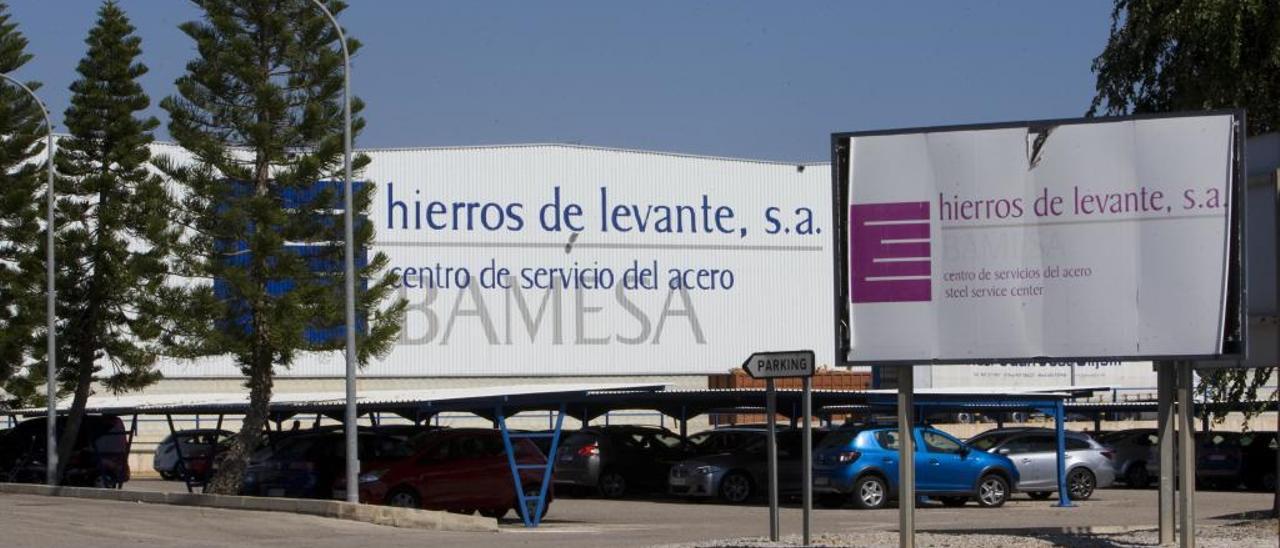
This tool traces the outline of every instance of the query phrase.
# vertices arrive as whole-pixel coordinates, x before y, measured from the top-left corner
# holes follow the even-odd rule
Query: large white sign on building
[[[371,161],[361,177],[377,187],[369,218],[377,232],[371,253],[384,252],[408,306],[403,332],[393,351],[364,370],[362,376],[415,376],[691,375],[729,372],[753,351],[813,347],[820,365],[833,363],[830,173],[827,167],[555,145],[365,150]],[[229,357],[163,364],[167,377],[240,376]],[[303,354],[285,376],[342,376],[341,353]]]
[[[845,242],[848,342],[844,358],[851,362],[908,362],[1183,356],[1223,355],[1225,337],[1240,310],[1229,305],[1233,250],[1238,120],[1233,114],[1207,115],[836,135],[836,148],[847,150],[838,186],[847,198]]]

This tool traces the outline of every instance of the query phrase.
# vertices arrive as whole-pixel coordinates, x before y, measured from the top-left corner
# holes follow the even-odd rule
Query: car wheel
[[[93,487],[97,488],[112,489],[119,488],[120,484],[114,477],[114,476],[108,473],[101,473],[94,478]]]
[[[718,490],[720,498],[726,502],[737,504],[743,503],[750,499],[753,489],[752,483],[750,479],[745,473],[739,472],[730,472],[722,478]]]
[[[623,497],[627,489],[626,479],[618,472],[610,470],[603,473],[599,479],[597,486],[597,490],[600,495],[605,498],[619,498]]]
[[[421,508],[421,500],[418,494],[412,489],[405,487],[401,487],[392,490],[386,497],[386,505],[394,507],[407,508]]]
[[[1007,500],[1009,496],[1009,482],[1000,475],[990,474],[983,477],[979,481],[975,498],[979,506],[986,508],[993,508],[1002,506]]]
[[[968,502],[969,498],[968,497],[950,496],[945,497],[939,497],[938,499],[944,506],[951,507],[963,507]]]
[[[1150,476],[1146,468],[1146,463],[1139,462],[1131,464],[1125,476],[1127,485],[1131,488],[1146,488],[1150,483]]]
[[[868,475],[860,478],[855,484],[852,500],[855,507],[861,509],[878,509],[886,506],[889,498],[887,484],[883,479],[877,476]]]
[[[523,492],[526,499],[526,514],[531,515],[536,511],[537,503],[537,497],[541,490],[540,485],[527,485],[523,487]],[[549,496],[542,508],[542,512],[539,516],[539,520],[545,518],[551,503]],[[523,514],[516,508],[516,514],[523,519]],[[517,500],[517,505],[520,503]]]
[[[1092,495],[1096,486],[1096,479],[1093,473],[1089,470],[1085,468],[1078,468],[1073,470],[1068,474],[1067,481],[1067,485],[1071,500],[1077,500],[1079,501],[1088,500]]]
[[[818,505],[824,508],[828,508],[833,509],[842,507],[848,499],[846,495],[835,493],[823,493],[816,497]]]
[[[1031,492],[1027,492],[1031,499],[1038,500],[1047,500],[1053,495],[1053,491],[1035,491]]]

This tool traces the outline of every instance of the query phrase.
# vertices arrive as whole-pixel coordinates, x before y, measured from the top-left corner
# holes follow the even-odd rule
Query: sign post
[[[751,355],[742,367],[752,379],[766,379],[767,455],[768,461],[769,511],[770,541],[779,541],[779,509],[776,431],[776,393],[774,380],[778,378],[803,378],[803,430],[802,467],[803,545],[810,545],[810,526],[812,505],[811,412],[811,378],[815,370],[815,355],[813,351],[791,351],[787,352],[762,352]]]

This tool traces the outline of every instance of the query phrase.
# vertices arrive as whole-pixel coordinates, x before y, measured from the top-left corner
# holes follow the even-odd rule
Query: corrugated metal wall
[[[826,165],[809,166],[561,145],[366,150],[372,161],[362,177],[378,187],[370,215],[378,233],[373,252],[383,252],[406,283],[399,291],[410,303],[403,333],[393,352],[366,368],[365,376],[416,377],[583,375],[699,375],[725,372],[758,350],[812,348],[822,365],[832,362],[830,171]],[[193,363],[165,363],[161,369],[169,378],[240,376],[230,359],[211,359]],[[342,376],[342,354],[303,355],[284,376],[311,377]],[[656,269],[643,288],[622,284],[629,272]],[[582,274],[550,289],[545,282],[576,268]],[[505,267],[510,275],[510,288],[496,282],[494,274]],[[673,276],[701,287],[671,289]],[[662,223],[664,208],[678,212],[669,225]],[[186,156],[172,147],[159,145],[156,152]]]

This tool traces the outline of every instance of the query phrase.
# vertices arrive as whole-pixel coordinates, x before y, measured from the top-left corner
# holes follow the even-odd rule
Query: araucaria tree
[[[112,0],[101,5],[96,23],[86,38],[87,51],[77,67],[79,78],[70,85],[72,97],[64,119],[70,136],[60,141],[55,163],[58,172],[57,245],[58,380],[62,390],[74,396],[58,445],[60,477],[79,431],[88,397],[97,382],[114,392],[139,389],[160,378],[154,367],[158,355],[166,310],[161,298],[168,274],[166,263],[174,230],[169,221],[173,203],[161,178],[150,169],[152,130],[160,124],[155,118],[138,116],[151,102],[137,81],[148,69],[138,61],[142,44],[122,9]]]
[[[37,389],[31,378],[22,374],[34,357],[30,351],[37,345],[35,329],[45,320],[44,287],[45,279],[43,215],[44,166],[42,161],[47,133],[39,105],[24,91],[8,82],[0,83],[0,142],[0,384],[10,396],[24,403],[31,403]],[[11,74],[27,63],[32,56],[25,52],[27,41],[10,19],[7,5],[0,3],[0,72]],[[40,88],[37,82],[26,82],[32,90]]]
[[[176,83],[178,93],[161,103],[171,116],[170,133],[194,158],[191,163],[165,162],[161,168],[183,187],[182,205],[176,215],[186,232],[178,249],[183,275],[207,282],[188,290],[185,322],[171,336],[190,355],[231,354],[245,376],[251,402],[240,432],[207,491],[226,494],[238,492],[248,456],[260,444],[277,368],[288,368],[299,352],[343,349],[343,307],[341,185],[343,136],[342,103],[342,61],[337,34],[324,16],[309,0],[193,0],[205,12],[202,20],[182,24],[182,30],[194,40],[199,53]],[[388,351],[397,334],[404,301],[379,306],[391,295],[394,279],[385,271],[386,257],[380,254],[358,264],[360,294],[357,299],[360,363]],[[354,245],[364,250],[374,237],[370,222],[357,223]],[[357,215],[368,210],[373,187],[365,184],[354,197]],[[347,7],[340,0],[325,2],[335,15]],[[363,156],[356,161],[357,170],[368,162]],[[354,52],[359,44],[351,39],[347,47]],[[353,112],[360,112],[361,103],[353,100]],[[364,122],[356,118],[353,129],[358,131]]]

